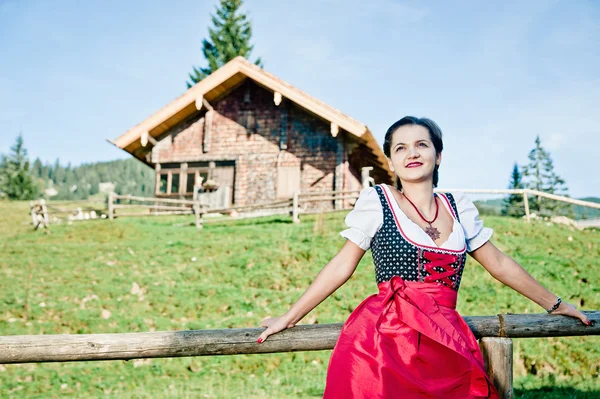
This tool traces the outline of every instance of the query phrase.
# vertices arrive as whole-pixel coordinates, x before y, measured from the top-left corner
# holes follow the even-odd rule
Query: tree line
[[[0,156],[0,198],[19,200],[27,200],[45,197],[60,200],[84,200],[100,193],[100,183],[113,183],[115,193],[149,197],[154,196],[155,182],[155,173],[153,169],[134,158],[104,162],[91,163],[73,167],[69,164],[63,166],[58,159],[53,163],[44,163],[38,158],[31,163],[28,157],[22,135],[19,135],[9,154]],[[554,170],[554,164],[549,152],[544,149],[538,136],[535,141],[535,146],[528,154],[528,163],[520,167],[516,163],[513,167],[509,187],[514,190],[526,188],[549,193],[568,196],[566,183]],[[580,209],[574,209],[572,205],[534,196],[529,198],[530,211],[540,216],[564,215],[572,217],[577,213],[579,217],[583,216]],[[520,217],[524,215],[523,195],[511,194],[504,198],[501,213],[506,216]]]
[[[100,183],[114,183],[114,191],[119,194],[129,194],[143,196],[154,196],[155,174],[153,169],[133,158],[129,159],[85,164],[75,167],[61,164],[59,159],[52,163],[44,163],[38,158],[31,163],[29,159],[22,135],[19,135],[7,155],[1,155],[0,164],[0,198],[4,198],[16,200],[30,200],[40,198],[49,198],[59,200],[84,200],[99,193]]]

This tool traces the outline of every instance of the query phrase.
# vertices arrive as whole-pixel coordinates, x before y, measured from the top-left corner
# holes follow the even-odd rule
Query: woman
[[[437,186],[443,146],[441,129],[433,121],[425,118],[405,117],[392,125],[385,135],[384,150],[390,168],[396,175],[396,188],[383,184],[362,190],[353,210],[345,218],[349,228],[341,233],[347,240],[337,255],[323,268],[303,295],[283,316],[264,319],[260,326],[267,327],[256,342],[261,343],[270,335],[291,327],[348,280],[366,251],[372,250],[379,293],[369,296],[353,311],[344,325],[329,362],[324,398],[499,398],[484,369],[482,357],[475,337],[455,309],[458,290],[467,252],[495,278],[527,297],[551,313],[572,316],[591,326],[590,320],[573,306],[562,301],[532,278],[519,264],[496,248],[490,241],[492,230],[484,227],[472,202],[464,195],[448,193],[437,195],[432,190]]]

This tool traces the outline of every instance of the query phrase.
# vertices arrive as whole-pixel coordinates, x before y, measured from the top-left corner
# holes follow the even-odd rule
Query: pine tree
[[[523,176],[525,179],[525,187],[530,189],[558,195],[563,195],[568,196],[565,181],[554,172],[554,164],[549,152],[544,149],[541,144],[541,138],[537,136],[535,142],[535,146],[528,155],[529,163],[523,167]],[[563,202],[548,199],[538,196],[531,198],[530,205],[530,209],[542,216],[551,216],[559,214],[572,214],[571,206]]]
[[[516,217],[520,217],[525,214],[523,196],[519,194],[510,194],[504,201],[503,207],[501,213],[506,216]],[[511,176],[511,180],[508,187],[510,189],[523,189],[523,177],[521,173],[517,164],[515,162]]]
[[[23,138],[20,133],[15,144],[11,149],[11,154],[7,156],[3,156],[0,162],[0,195],[8,197],[9,199],[22,200],[26,200],[35,199],[39,193],[39,188],[36,184],[31,174],[29,161],[27,156],[27,152],[23,144]]]
[[[212,21],[214,27],[209,29],[209,34],[210,40],[204,39],[202,51],[205,58],[209,65],[204,68],[193,67],[193,72],[189,74],[190,81],[186,82],[188,89],[203,79],[237,56],[249,57],[253,47],[250,43],[252,32],[251,24],[246,15],[239,11],[242,4],[242,0],[220,0],[220,6],[216,8],[216,15],[211,15]],[[254,63],[262,68],[262,62],[259,57]]]

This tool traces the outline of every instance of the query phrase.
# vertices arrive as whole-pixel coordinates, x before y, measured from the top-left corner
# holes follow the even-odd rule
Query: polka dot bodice
[[[466,247],[460,251],[448,250],[443,248],[421,245],[414,242],[404,236],[386,196],[381,186],[377,185],[375,188],[379,196],[383,211],[383,224],[372,239],[371,246],[377,283],[390,280],[395,274],[407,281],[434,282],[443,284],[458,291],[466,259]],[[450,193],[444,194],[454,212],[454,217],[460,222],[455,201]]]

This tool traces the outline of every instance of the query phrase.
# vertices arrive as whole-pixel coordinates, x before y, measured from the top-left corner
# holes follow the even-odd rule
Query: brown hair
[[[425,127],[428,131],[432,142],[436,152],[436,156],[443,151],[442,133],[441,129],[433,120],[426,118],[419,118],[411,116],[405,116],[390,126],[386,133],[383,148],[385,156],[390,158],[391,150],[391,144],[393,135],[401,126],[408,125],[417,125]],[[440,165],[436,165],[433,174],[433,187],[437,187],[439,176],[438,170]],[[396,189],[401,190],[402,186],[399,178],[396,176]]]

